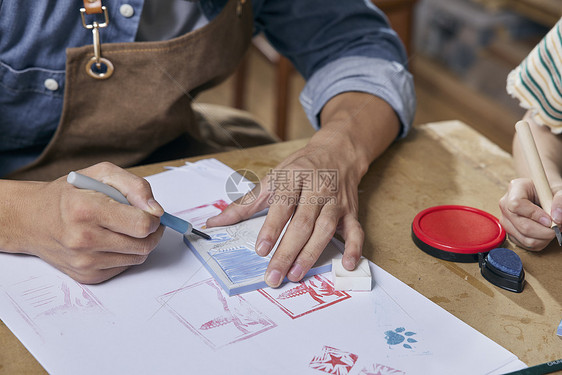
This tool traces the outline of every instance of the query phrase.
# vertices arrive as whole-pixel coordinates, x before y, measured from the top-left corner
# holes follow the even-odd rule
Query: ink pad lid
[[[444,205],[427,208],[416,215],[412,225],[412,238],[414,242],[420,249],[429,254],[443,260],[468,263],[478,261],[478,253],[486,253],[499,246],[505,241],[506,233],[496,217],[486,212],[472,207],[456,205]]]

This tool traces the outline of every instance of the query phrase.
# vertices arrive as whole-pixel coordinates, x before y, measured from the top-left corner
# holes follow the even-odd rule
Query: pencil
[[[515,126],[520,143],[531,174],[531,177],[538,195],[541,206],[550,216],[553,197],[552,191],[549,185],[536,145],[528,123],[525,121],[518,121]],[[550,228],[554,229],[557,240],[560,246],[562,246],[562,236],[558,227],[553,221]]]
[[[76,172],[70,172],[67,178],[67,182],[78,188],[96,191],[102,193],[123,204],[130,205],[130,204],[124,195],[116,189],[102,182]],[[194,229],[191,223],[171,214],[164,212],[160,219],[161,224],[170,228],[180,233],[185,234],[193,233],[205,239],[210,240],[210,236],[196,229]]]
[[[548,374],[562,369],[562,358],[554,361],[548,362],[534,366],[525,369],[517,370],[503,375],[537,375]]]

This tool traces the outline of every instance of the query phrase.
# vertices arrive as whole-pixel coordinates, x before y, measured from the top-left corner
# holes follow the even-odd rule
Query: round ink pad
[[[498,219],[486,212],[472,207],[453,205],[446,205],[432,207],[424,210],[417,214],[412,225],[412,238],[414,242],[420,249],[429,254],[443,260],[468,263],[478,261],[478,253],[486,253],[499,246],[505,241],[506,233]]]

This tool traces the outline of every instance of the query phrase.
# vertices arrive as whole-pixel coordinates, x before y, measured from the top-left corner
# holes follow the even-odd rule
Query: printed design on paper
[[[60,275],[44,275],[42,276],[34,276],[8,286],[4,288],[4,292],[15,306],[20,314],[31,327],[41,336],[40,331],[40,326],[43,325],[47,326],[50,317],[62,315],[71,315],[77,317],[85,313],[103,313],[107,312],[103,305],[87,287],[76,282],[68,277]]]
[[[389,330],[385,332],[385,338],[388,344],[392,347],[401,344],[404,348],[411,349],[413,348],[413,344],[418,341],[412,337],[416,332],[406,331],[404,327],[399,327],[393,330]]]
[[[289,316],[294,319],[319,310],[351,298],[351,295],[343,291],[336,291],[331,281],[322,275],[317,275],[297,283],[288,283],[276,289],[260,289],[259,292],[276,305]]]
[[[373,364],[373,365],[366,367],[364,367],[360,373],[360,375],[405,375],[406,373],[400,370],[395,369],[381,364]]]
[[[226,296],[218,284],[212,279],[208,279],[167,293],[157,298],[158,302],[162,304],[180,323],[200,338],[208,345],[214,349],[253,337],[277,326],[273,321],[254,307],[240,295],[230,297]]]
[[[328,346],[324,346],[321,353],[313,358],[309,366],[314,369],[325,372],[329,374],[342,375],[347,375],[355,364],[357,362],[358,356],[352,353],[346,352],[345,351]]]

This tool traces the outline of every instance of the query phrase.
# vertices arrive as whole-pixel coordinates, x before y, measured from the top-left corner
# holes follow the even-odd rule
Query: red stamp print
[[[392,368],[385,365],[379,364],[374,364],[370,366],[363,368],[363,369],[360,373],[360,375],[405,375],[405,372],[398,370]]]
[[[26,322],[38,335],[42,337],[42,330],[48,330],[51,326],[50,318],[64,315],[68,319],[77,319],[84,318],[85,314],[102,314],[107,313],[103,305],[93,293],[86,287],[65,276],[51,275],[43,275],[39,276],[33,276],[3,288],[9,299]]]
[[[289,316],[294,319],[327,307],[352,297],[348,293],[335,290],[332,282],[322,275],[316,275],[308,279],[297,283],[288,283],[281,287],[276,289],[260,289],[259,292],[279,307]]]
[[[264,332],[277,326],[273,321],[256,309],[240,295],[230,297],[226,296],[218,284],[212,278],[197,283],[165,294],[156,299],[184,326],[202,339],[206,344],[215,349],[240,341],[245,340]],[[205,310],[199,307],[205,305]],[[195,305],[193,301],[199,301]]]
[[[207,219],[218,214],[224,210],[228,206],[227,202],[221,199],[214,202],[191,208],[178,212],[174,212],[175,215],[187,220],[196,228],[202,228],[205,226]]]
[[[310,363],[310,367],[329,374],[342,375],[347,375],[355,364],[358,358],[358,356],[352,353],[347,352],[328,346],[324,346],[321,354],[314,357]]]

